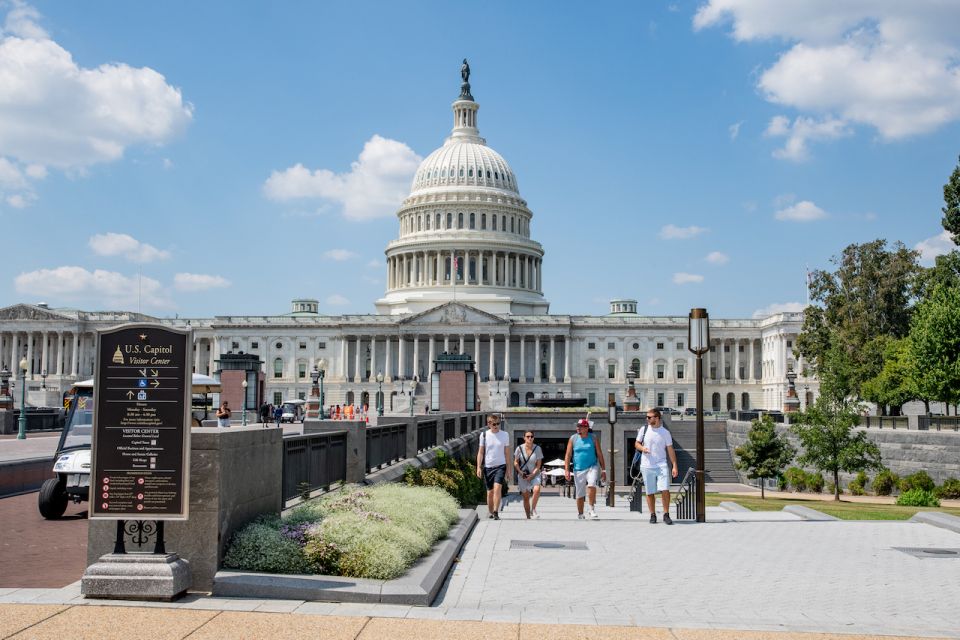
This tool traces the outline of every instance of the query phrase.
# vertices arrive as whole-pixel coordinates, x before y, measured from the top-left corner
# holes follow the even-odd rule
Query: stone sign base
[[[81,593],[88,598],[94,598],[171,601],[184,594],[191,585],[192,579],[189,562],[180,558],[177,554],[148,554],[140,553],[114,554],[101,555],[98,562],[87,567],[81,582]]]

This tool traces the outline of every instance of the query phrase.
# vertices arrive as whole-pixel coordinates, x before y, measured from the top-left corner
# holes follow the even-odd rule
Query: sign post
[[[99,562],[88,567],[82,581],[82,592],[88,597],[174,599],[190,586],[189,564],[164,550],[164,521],[188,519],[189,513],[190,414],[192,373],[190,367],[192,332],[149,324],[128,324],[98,333],[94,392],[93,451],[90,493],[90,518],[117,520],[117,537],[114,552],[100,558]],[[126,553],[125,535],[141,542],[152,534],[156,536],[153,554]],[[145,572],[155,574],[145,579]]]

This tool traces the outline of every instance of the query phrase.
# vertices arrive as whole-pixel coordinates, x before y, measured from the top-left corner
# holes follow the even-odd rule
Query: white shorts
[[[670,471],[667,463],[663,463],[655,467],[641,467],[646,493],[650,494],[656,491],[667,491],[670,487]]]
[[[586,497],[586,489],[588,485],[592,487],[597,487],[599,478],[599,466],[595,465],[583,470],[574,472],[575,492],[575,496],[577,499]]]

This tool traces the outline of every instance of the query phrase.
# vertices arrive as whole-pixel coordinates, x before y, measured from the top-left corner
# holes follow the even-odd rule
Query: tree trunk
[[[761,495],[761,500],[765,499],[765,483],[764,481],[765,479],[761,477],[760,479]]]
[[[929,416],[930,414],[930,403],[928,399],[924,399],[925,410],[925,414]]]
[[[839,476],[838,470],[834,470],[833,475],[834,475],[835,495],[835,501],[840,501],[840,497]]]

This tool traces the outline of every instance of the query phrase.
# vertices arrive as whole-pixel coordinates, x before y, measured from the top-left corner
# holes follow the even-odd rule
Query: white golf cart
[[[281,407],[282,409],[281,422],[291,423],[298,422],[303,422],[305,418],[305,407],[306,401],[298,399],[284,401]]]
[[[47,519],[58,519],[63,515],[70,500],[78,503],[88,500],[91,460],[92,433],[94,402],[94,380],[76,382],[68,395],[69,403],[67,418],[57,448],[53,470],[55,477],[45,481],[39,490],[38,503],[40,514]],[[196,395],[204,395],[221,391],[220,383],[216,379],[200,374],[192,374],[192,392]]]

